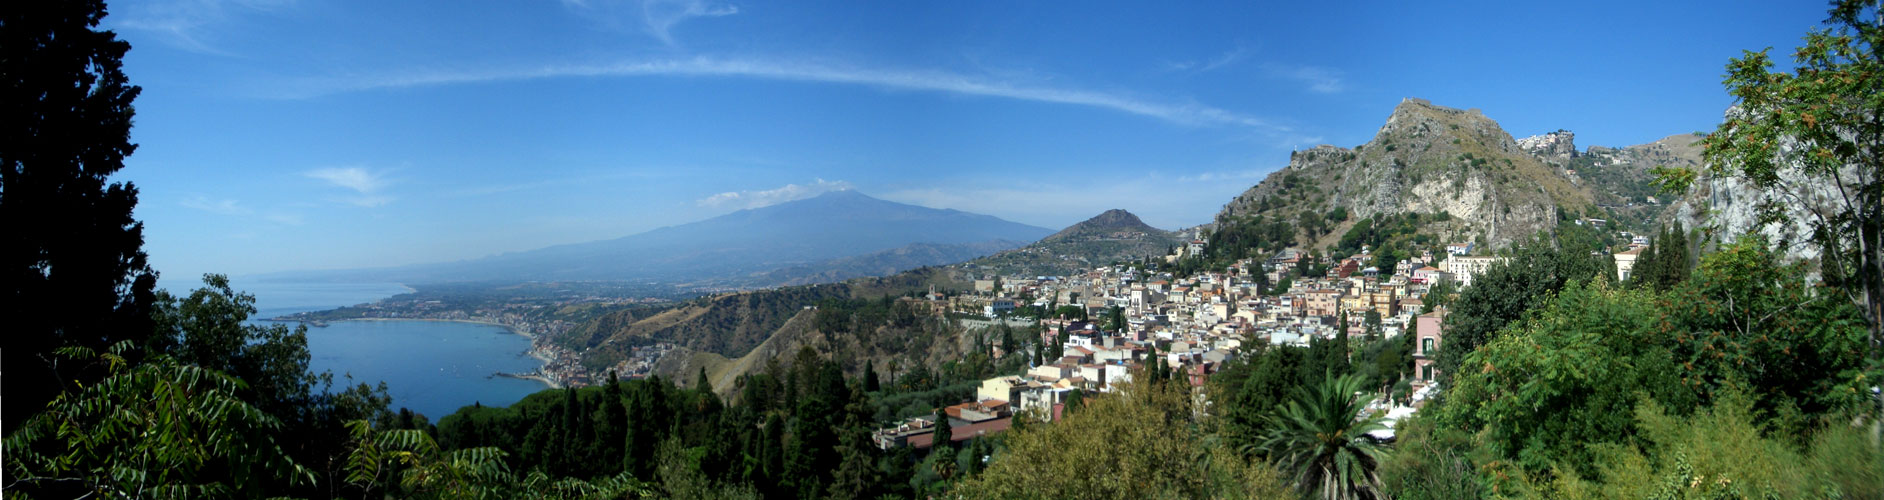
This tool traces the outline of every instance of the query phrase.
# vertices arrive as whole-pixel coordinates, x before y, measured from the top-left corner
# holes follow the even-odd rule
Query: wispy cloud
[[[1334,69],[1312,66],[1292,66],[1277,64],[1265,65],[1265,69],[1275,76],[1296,81],[1305,85],[1307,89],[1313,92],[1327,94],[1343,92],[1346,88],[1342,73]]]
[[[139,2],[131,2],[114,9],[112,16],[106,18],[106,22],[111,28],[144,33],[161,42],[181,49],[208,54],[227,55],[225,51],[211,43],[213,36],[207,32],[215,25],[227,22],[238,15],[250,12],[274,12],[294,5],[299,0],[150,0]]]
[[[789,184],[775,189],[726,192],[713,195],[696,201],[699,206],[717,208],[757,208],[816,196],[831,191],[841,191],[853,189],[853,185],[844,181],[827,181],[823,179],[818,179],[808,184]]]
[[[1229,66],[1241,61],[1249,52],[1246,47],[1239,46],[1235,48],[1213,57],[1206,59],[1197,60],[1167,61],[1165,65],[1167,70],[1203,73],[1212,71]]]
[[[556,65],[482,70],[421,72],[386,75],[355,75],[306,81],[271,90],[288,92],[278,97],[305,98],[344,92],[506,81],[575,77],[633,77],[637,76],[724,77],[849,84],[904,90],[928,91],[1093,107],[1144,116],[1186,125],[1221,125],[1249,127],[1277,133],[1290,132],[1292,128],[1253,116],[1197,103],[1178,103],[1136,98],[1119,94],[1075,88],[1032,85],[945,71],[888,69],[801,62],[695,57],[691,58],[582,65]]]
[[[284,212],[270,211],[258,214],[255,210],[234,199],[214,199],[199,195],[181,200],[178,204],[184,207],[224,216],[244,218],[258,218],[262,220],[282,225],[300,225],[304,223],[302,216],[298,214]]]
[[[382,174],[359,167],[331,167],[304,172],[306,177],[324,181],[331,185],[355,191],[356,195],[340,199],[345,203],[368,208],[382,206],[394,200],[380,192],[391,183]]]
[[[713,5],[703,0],[562,0],[565,7],[617,29],[633,27],[671,47],[677,44],[672,32],[675,26],[694,18],[731,16],[739,12],[738,7],[731,5]]]

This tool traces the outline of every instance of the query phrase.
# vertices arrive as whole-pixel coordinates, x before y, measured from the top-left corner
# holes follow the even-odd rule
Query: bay
[[[550,387],[540,381],[491,376],[494,372],[525,373],[539,369],[543,363],[527,354],[531,340],[500,326],[476,323],[414,320],[338,321],[323,327],[308,327],[311,371],[330,371],[335,375],[335,391],[352,384],[387,382],[394,409],[406,407],[435,421],[466,405],[507,406],[527,395]],[[270,317],[368,303],[412,290],[396,283],[307,283],[237,280],[231,280],[234,290],[255,295],[257,313],[251,320],[265,325]],[[186,295],[201,283],[166,283],[161,283],[177,295]]]
[[[315,371],[332,370],[338,386],[346,382],[349,374],[355,382],[387,381],[393,408],[405,407],[435,420],[477,402],[487,406],[506,406],[549,386],[533,380],[491,376],[494,372],[525,373],[539,369],[544,363],[526,354],[531,342],[501,326],[458,322],[403,320],[379,321],[335,321],[326,327],[309,327],[310,368]]]

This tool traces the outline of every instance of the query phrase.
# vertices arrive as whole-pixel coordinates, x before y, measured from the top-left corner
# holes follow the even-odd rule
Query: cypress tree
[[[565,397],[560,409],[563,418],[556,437],[561,441],[558,446],[559,452],[549,458],[554,461],[550,464],[560,475],[574,476],[579,463],[574,456],[586,446],[580,441],[580,428],[583,417],[579,400],[574,388],[566,388],[563,390]]]
[[[946,411],[939,411],[935,414],[937,419],[934,427],[932,445],[931,449],[932,453],[944,447],[952,447],[952,428]]]
[[[625,460],[624,447],[628,438],[626,431],[628,417],[621,385],[615,373],[611,370],[609,381],[604,387],[602,403],[603,421],[598,430],[596,438],[598,449],[597,455],[588,458],[606,463],[619,464],[614,469],[606,471],[611,475],[622,470],[619,466]]]
[[[1658,233],[1658,239],[1649,246],[1638,253],[1629,281],[1637,288],[1654,288],[1660,280],[1657,276],[1661,262],[1658,256],[1660,247],[1667,243],[1665,227]]]
[[[55,363],[54,349],[74,345],[102,352],[121,340],[143,345],[152,335],[156,277],[142,248],[142,223],[133,218],[139,191],[131,182],[109,182],[137,147],[129,142],[138,88],[122,72],[122,58],[131,46],[108,30],[96,30],[107,13],[102,1],[12,2],[0,15],[0,104],[0,188],[0,298],[0,317],[7,318],[6,333],[0,336],[0,360],[8,378],[3,415],[7,435],[41,409],[64,387],[87,384],[105,374],[95,364]]]
[[[865,369],[863,375],[863,382],[865,391],[871,393],[880,391],[880,384],[878,380],[878,375],[874,369],[874,360],[867,360]]]
[[[759,483],[767,498],[786,498],[784,484],[785,468],[784,461],[785,441],[783,437],[786,424],[777,413],[771,413],[767,417],[763,431],[762,442],[756,445],[760,453],[761,471],[762,479]]]
[[[1011,355],[1015,352],[1016,348],[1011,329],[1004,321],[1001,326],[1001,345],[1003,352],[1003,357]]]

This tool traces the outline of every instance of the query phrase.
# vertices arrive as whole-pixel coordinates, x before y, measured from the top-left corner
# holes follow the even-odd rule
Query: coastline
[[[518,379],[530,380],[538,382],[547,386],[551,389],[560,389],[564,388],[562,385],[554,380],[539,374],[521,374],[499,373],[494,376]]]
[[[535,335],[509,325],[487,321],[454,319],[422,318],[351,318],[334,321],[376,321],[380,322],[405,321],[446,322],[474,324],[500,327],[514,334],[522,336],[528,339],[535,340]],[[290,322],[300,320],[285,320]]]

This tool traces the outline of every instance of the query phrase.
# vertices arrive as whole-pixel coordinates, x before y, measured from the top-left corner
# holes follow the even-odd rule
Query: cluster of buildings
[[[1427,395],[1438,374],[1434,363],[1444,330],[1445,308],[1422,314],[1424,296],[1433,286],[1450,281],[1468,285],[1473,274],[1484,272],[1496,258],[1471,256],[1472,244],[1448,245],[1446,259],[1428,254],[1383,266],[1367,253],[1313,262],[1329,270],[1323,276],[1290,276],[1312,256],[1289,250],[1265,259],[1244,259],[1225,269],[1182,278],[1125,266],[1104,267],[1068,277],[1000,277],[978,281],[976,294],[952,297],[954,310],[978,310],[994,318],[1024,305],[1053,314],[1041,320],[1040,346],[1057,344],[1063,355],[1029,368],[1026,373],[983,380],[974,400],[943,409],[937,416],[914,418],[877,432],[878,445],[931,447],[935,418],[949,418],[955,439],[968,439],[978,433],[999,432],[1017,413],[1032,412],[1041,420],[1057,420],[1071,391],[1103,392],[1130,378],[1142,367],[1157,363],[1198,387],[1243,348],[1254,344],[1307,346],[1312,339],[1334,339],[1345,324],[1349,337],[1415,335],[1413,378],[1416,394]],[[1287,290],[1265,290],[1263,284],[1289,282]],[[1064,317],[1065,306],[1075,306],[1083,317]],[[1196,241],[1178,251],[1196,253],[1204,242]]]

